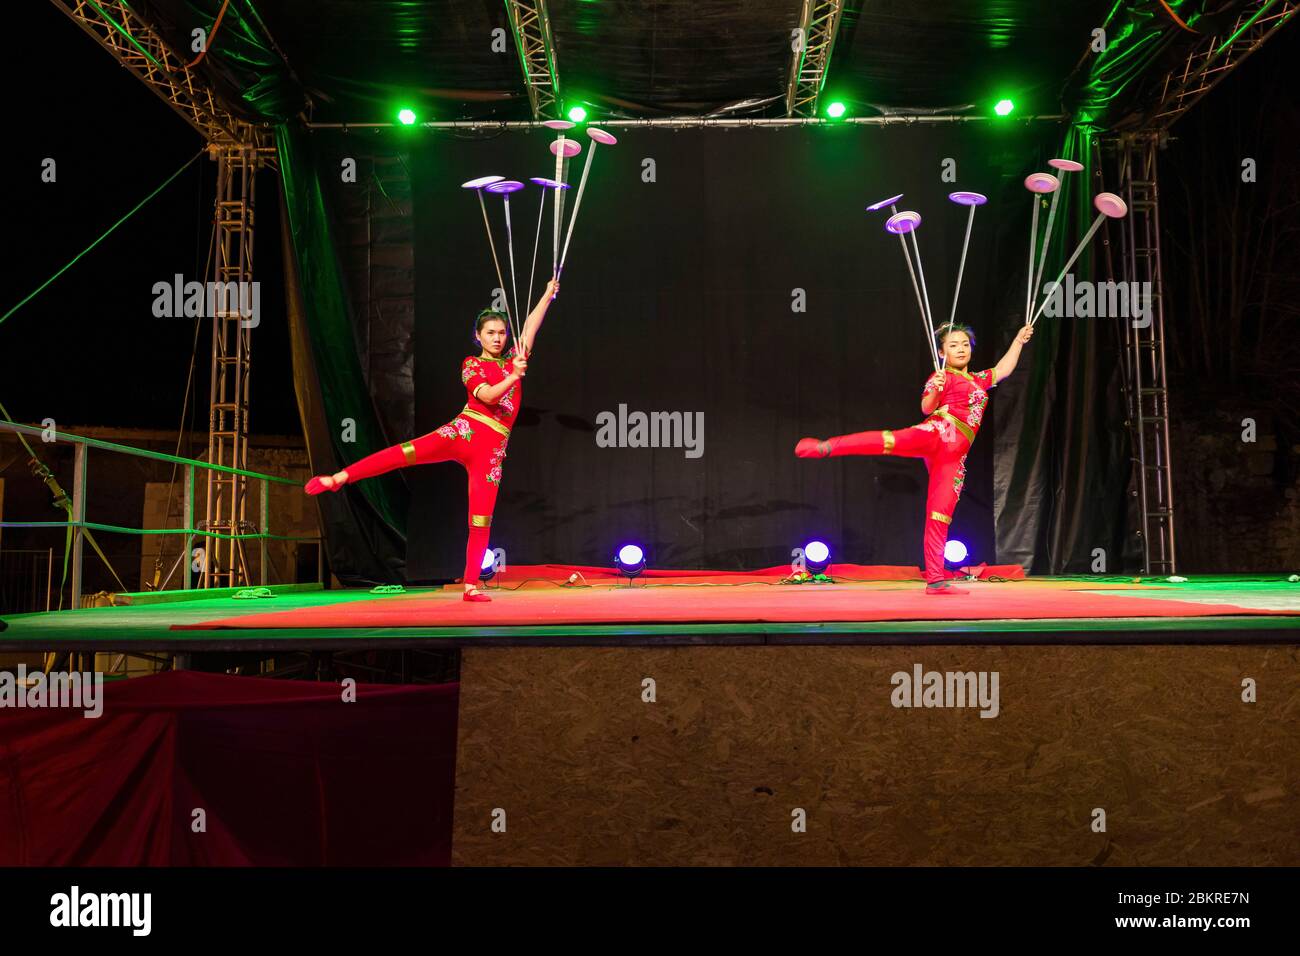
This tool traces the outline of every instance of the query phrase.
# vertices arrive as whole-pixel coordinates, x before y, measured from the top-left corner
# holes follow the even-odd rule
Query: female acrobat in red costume
[[[560,286],[553,278],[525,322],[518,343],[507,352],[507,315],[487,309],[476,318],[475,338],[481,347],[481,354],[464,359],[460,376],[467,392],[467,405],[451,422],[426,435],[374,453],[331,476],[316,476],[305,485],[308,495],[337,490],[343,485],[404,467],[455,460],[467,469],[469,490],[469,530],[463,578],[465,601],[484,602],[492,600],[476,588],[488,543],[491,521],[502,475],[501,467],[512,427],[522,403],[522,385],[535,337]]]
[[[1023,346],[1032,338],[1033,326],[1024,325],[1001,360],[994,367],[972,374],[968,368],[976,336],[969,326],[944,324],[937,333],[947,366],[931,375],[923,389],[920,411],[928,417],[923,423],[896,431],[884,430],[867,431],[825,439],[805,438],[798,442],[794,453],[805,458],[851,455],[896,455],[923,459],[929,473],[924,540],[926,594],[957,595],[970,593],[947,582],[944,573],[944,549],[952,516],[964,482],[966,457],[981,423],[988,400],[988,391],[1006,379],[1015,369]]]

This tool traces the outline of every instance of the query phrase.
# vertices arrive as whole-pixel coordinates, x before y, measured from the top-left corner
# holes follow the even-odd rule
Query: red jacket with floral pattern
[[[954,426],[972,442],[982,422],[988,400],[988,391],[997,385],[997,372],[992,368],[975,373],[945,367],[945,383],[936,409],[926,421],[950,422],[949,415],[961,424]],[[923,389],[923,397],[938,390],[935,372],[927,381]]]
[[[467,408],[488,416],[499,422],[507,428],[512,427],[521,406],[522,396],[522,382],[516,382],[493,406],[474,398],[474,391],[481,385],[497,385],[513,372],[513,359],[516,350],[512,347],[503,359],[495,360],[472,356],[465,359],[462,366],[462,379],[468,394]]]

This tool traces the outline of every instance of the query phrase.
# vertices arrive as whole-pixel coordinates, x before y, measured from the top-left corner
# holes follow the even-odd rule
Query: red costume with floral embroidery
[[[924,540],[925,578],[929,585],[944,581],[944,549],[952,516],[964,482],[966,456],[982,422],[988,399],[988,390],[997,385],[996,370],[990,369],[975,373],[947,368],[938,406],[923,423],[897,431],[883,430],[863,432],[831,438],[823,442],[807,439],[800,442],[795,452],[802,457],[818,457],[852,455],[893,455],[922,458],[929,473]],[[933,374],[923,387],[923,397],[939,390]]]
[[[499,384],[512,372],[515,351],[512,347],[504,359],[466,358],[462,364],[461,378],[468,394],[467,406],[452,421],[428,434],[372,454],[347,467],[348,483],[382,474],[402,467],[454,460],[463,465],[468,472],[469,534],[466,550],[463,582],[471,583],[478,581],[490,534],[490,526],[502,474],[501,466],[511,430],[521,404],[522,385],[518,381],[492,406],[473,397],[477,388]]]

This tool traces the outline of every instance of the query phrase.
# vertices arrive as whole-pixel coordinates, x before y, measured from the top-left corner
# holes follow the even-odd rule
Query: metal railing
[[[56,431],[50,440],[50,430],[0,419],[0,430],[40,437],[47,442],[66,442],[74,445],[74,471],[70,513],[67,521],[0,521],[0,528],[71,528],[71,608],[81,607],[85,536],[87,531],[141,535],[185,535],[186,543],[182,555],[182,589],[192,589],[191,573],[196,573],[187,559],[196,537],[234,541],[257,540],[260,548],[260,584],[267,585],[268,541],[311,541],[323,544],[322,535],[290,536],[269,534],[271,484],[298,486],[297,480],[180,457]],[[182,497],[182,529],[154,529],[132,528],[87,521],[88,452],[91,448],[184,466],[184,491]],[[259,531],[255,533],[225,534],[194,527],[195,469],[238,475],[259,482]],[[318,547],[318,570],[323,581],[323,547]],[[203,549],[203,561],[207,560],[207,549]]]

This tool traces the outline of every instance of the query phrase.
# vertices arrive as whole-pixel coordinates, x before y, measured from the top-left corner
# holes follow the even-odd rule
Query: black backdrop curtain
[[[340,258],[346,243],[334,217],[338,199],[332,191],[343,187],[340,164],[320,140],[293,126],[276,128],[284,210],[281,220],[286,268],[286,313],[290,328],[294,383],[312,471],[331,474],[349,462],[391,444],[360,361],[367,337],[358,333],[359,319]],[[400,476],[385,476],[317,499],[330,567],[344,584],[405,581],[405,536],[409,493]],[[400,377],[381,377],[372,381],[380,387],[403,381]]]
[[[1045,316],[1037,320],[1023,379],[1000,397],[994,446],[994,507],[999,561],[1022,564],[1027,571],[1039,573],[1117,572],[1140,560],[1126,536],[1126,487],[1132,475],[1119,350],[1124,336],[1120,317]],[[1104,188],[1096,140],[1085,130],[1071,126],[1057,154],[1085,165],[1080,173],[1056,173],[1062,184],[1053,239],[1043,272],[1043,285],[1055,279],[1097,215],[1093,196]],[[1117,267],[1118,220],[1108,220],[1069,270],[1076,280],[1109,278],[1110,267]],[[1042,231],[1051,206],[1044,196],[1039,226]],[[1024,289],[1024,265],[1019,279]]]
[[[1028,202],[1020,181],[1060,138],[1059,128],[970,126],[897,129],[623,131],[618,147],[600,150],[585,194],[561,294],[543,328],[525,390],[524,410],[511,441],[492,539],[514,564],[553,561],[606,564],[620,542],[638,541],[656,566],[738,568],[778,564],[809,537],[826,538],[842,561],[918,564],[925,484],[922,463],[903,460],[799,461],[791,453],[798,437],[915,424],[927,364],[922,328],[897,239],[883,232],[884,215],[864,213],[866,202],[899,192],[926,217],[919,236],[934,313],[947,317],[965,224],[965,211],[945,199],[955,187],[987,191],[993,201],[978,212],[958,315],[980,331],[976,366],[992,365],[1019,324]],[[412,151],[416,239],[416,422],[421,434],[446,422],[464,404],[458,364],[471,351],[470,322],[497,286],[478,205],[458,183],[490,172],[521,178],[546,174],[550,135],[539,132],[472,141],[427,135]],[[409,560],[414,579],[453,576],[465,530],[463,473],[454,465],[413,470]],[[596,443],[597,416],[627,411],[703,413],[703,455],[689,459],[682,448],[601,448]],[[970,545],[975,560],[995,560],[990,436],[976,443],[952,533]],[[515,196],[516,258],[525,285],[537,210],[535,191]],[[501,201],[489,199],[495,228],[502,227]],[[955,162],[956,182],[943,182],[944,160]],[[550,221],[545,222],[541,258],[548,263]],[[1023,371],[998,392],[1023,388]]]
[[[1090,139],[1052,125],[956,124],[889,128],[851,126],[801,130],[623,130],[619,146],[600,151],[582,203],[563,289],[541,334],[507,462],[491,540],[514,563],[564,562],[606,564],[619,543],[637,540],[657,566],[739,568],[778,564],[810,536],[828,539],[839,559],[865,563],[918,564],[926,476],[921,463],[899,459],[798,461],[791,450],[798,437],[915,424],[927,363],[919,317],[897,239],[883,232],[884,215],[863,212],[867,202],[899,192],[926,217],[919,236],[934,315],[949,314],[966,213],[945,198],[955,187],[984,191],[991,201],[978,212],[957,316],[977,328],[976,367],[994,364],[1021,323],[1030,201],[1020,181],[1062,150],[1090,166],[1068,182],[1045,280],[1055,274],[1091,219],[1090,199],[1098,184]],[[969,459],[967,481],[952,531],[980,561],[1021,563],[1034,572],[1087,570],[1096,546],[1120,553],[1127,463],[1112,330],[1097,320],[1044,319],[1016,374],[995,392],[990,415]],[[380,415],[367,440],[345,447],[325,432],[307,438],[342,463],[407,436],[395,413],[413,403],[416,435],[446,423],[465,403],[458,365],[472,351],[472,316],[491,301],[497,284],[478,205],[459,183],[490,172],[524,178],[554,169],[543,131],[471,137],[418,130],[376,137],[317,132],[288,161],[309,163],[314,191],[304,209],[328,231],[350,185],[336,183],[342,159],[360,153],[400,157],[411,188],[415,313],[413,386],[402,375],[368,383]],[[335,572],[350,579],[428,581],[456,576],[465,534],[465,475],[457,465],[410,469],[389,481],[395,497],[363,485],[328,503]],[[331,366],[355,407],[365,320],[336,267],[300,284],[315,361]],[[703,455],[688,458],[685,448],[599,447],[597,416],[631,412],[702,413]],[[530,188],[513,201],[519,296],[524,299],[537,219],[537,193]],[[298,261],[323,261],[310,227],[293,234]],[[508,287],[501,200],[488,198]],[[401,512],[384,506],[410,487],[409,523],[386,519]],[[539,278],[550,269],[550,209],[542,229]],[[1091,255],[1072,269],[1078,279],[1090,277]],[[393,556],[406,530],[405,567]],[[351,312],[354,329],[347,335],[339,311]],[[583,156],[569,172],[576,184]]]

